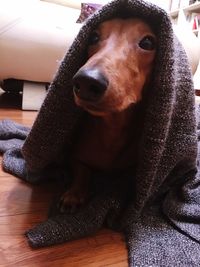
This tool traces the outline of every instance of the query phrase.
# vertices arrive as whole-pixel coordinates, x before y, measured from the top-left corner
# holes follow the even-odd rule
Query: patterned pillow
[[[81,13],[77,21],[75,22],[80,23],[82,23],[91,15],[97,10],[103,6],[101,4],[85,3],[81,3]]]

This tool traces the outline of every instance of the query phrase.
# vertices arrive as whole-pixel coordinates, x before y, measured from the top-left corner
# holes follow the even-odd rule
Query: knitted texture
[[[77,107],[74,102],[72,87],[72,77],[85,62],[88,39],[94,28],[103,21],[116,17],[138,17],[143,19],[151,25],[157,37],[157,50],[152,80],[148,93],[148,100],[146,105],[143,132],[139,143],[138,166],[134,177],[122,173],[116,179],[110,180],[100,176],[95,179],[91,189],[93,193],[89,203],[77,213],[73,215],[53,213],[48,220],[25,233],[31,246],[38,247],[60,243],[92,234],[104,225],[116,230],[120,230],[125,234],[129,256],[129,266],[200,266],[200,190],[199,163],[197,159],[197,136],[194,97],[194,92],[191,74],[185,52],[173,33],[170,20],[163,10],[149,3],[137,0],[116,0],[106,5],[86,21],[63,60],[54,79],[44,102],[31,130],[26,139],[22,148],[14,142],[14,150],[8,143],[4,126],[0,123],[0,138],[4,141],[0,143],[0,151],[4,153],[3,162],[4,169],[22,178],[31,182],[39,181],[44,176],[48,177],[49,173],[64,172],[62,164],[73,145],[80,120],[84,118],[84,111]],[[8,122],[14,127],[13,131],[18,134],[11,135],[11,139],[20,139],[19,126]],[[130,187],[134,180],[135,188]]]

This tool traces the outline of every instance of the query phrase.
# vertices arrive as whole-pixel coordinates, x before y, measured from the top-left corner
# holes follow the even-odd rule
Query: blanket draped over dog
[[[129,266],[200,266],[200,188],[199,165],[197,154],[198,139],[197,135],[193,84],[185,52],[177,40],[173,33],[170,21],[165,11],[151,4],[138,0],[116,0],[106,5],[87,20],[64,58],[56,75],[51,85],[45,100],[31,130],[27,128],[8,120],[2,121],[0,125],[0,150],[3,154],[3,166],[5,170],[25,180],[34,183],[54,175],[57,179],[65,167],[65,159],[66,155],[70,156],[70,150],[76,140],[76,134],[80,120],[84,118],[84,111],[76,106],[74,102],[71,80],[73,76],[86,60],[86,51],[91,31],[101,22],[116,17],[138,17],[144,19],[153,29],[157,37],[157,51],[152,79],[148,94],[148,101],[146,105],[143,133],[139,141],[140,145],[137,170],[134,178],[122,173],[120,179],[108,179],[104,177],[97,177],[93,186],[94,193],[89,203],[75,214],[55,214],[26,233],[29,242],[32,247],[41,247],[60,243],[92,234],[104,225],[116,230],[120,230],[125,234],[129,256]],[[130,186],[134,180],[134,189]]]

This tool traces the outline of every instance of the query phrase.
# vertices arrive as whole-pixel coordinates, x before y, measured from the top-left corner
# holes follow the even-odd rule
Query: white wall
[[[169,10],[169,6],[170,0],[146,0],[144,1],[148,1],[161,7],[167,11]]]

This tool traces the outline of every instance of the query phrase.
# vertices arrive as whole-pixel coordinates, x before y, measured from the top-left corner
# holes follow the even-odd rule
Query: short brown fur
[[[137,160],[137,147],[138,141],[142,128],[142,112],[137,112],[136,104],[141,102],[144,88],[148,87],[152,71],[156,50],[144,50],[138,45],[144,36],[151,36],[155,38],[153,31],[146,23],[139,19],[115,19],[102,23],[95,32],[101,37],[97,43],[88,47],[88,60],[80,69],[97,68],[108,78],[109,82],[108,88],[103,96],[99,101],[95,102],[86,101],[81,99],[75,94],[75,103],[88,112],[87,118],[84,122],[80,135],[73,150],[72,165],[74,180],[71,187],[63,196],[61,200],[61,211],[67,207],[74,208],[86,201],[88,194],[88,183],[93,170],[97,170],[113,172],[116,170],[125,170],[135,165]]]

